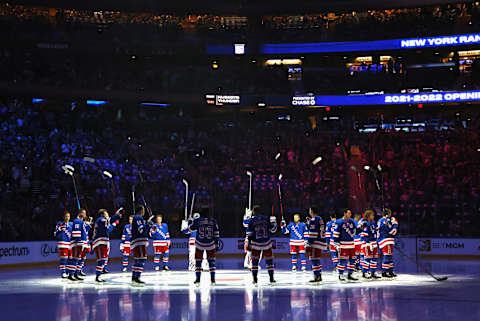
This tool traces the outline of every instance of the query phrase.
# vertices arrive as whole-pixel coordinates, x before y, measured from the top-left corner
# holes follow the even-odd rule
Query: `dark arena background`
[[[0,2],[0,320],[296,320],[480,320],[480,26],[480,2],[473,1],[423,0],[258,1],[238,0],[174,1],[132,0],[22,0]]]

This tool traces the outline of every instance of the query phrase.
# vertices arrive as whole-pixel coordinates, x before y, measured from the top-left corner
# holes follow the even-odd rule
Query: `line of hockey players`
[[[374,222],[374,211],[368,210],[354,221],[350,210],[345,210],[341,218],[332,217],[326,225],[315,207],[310,207],[308,224],[300,222],[300,214],[295,214],[292,222],[288,224],[282,220],[280,225],[283,233],[290,236],[290,246],[292,258],[292,270],[296,272],[299,254],[302,271],[306,270],[307,256],[311,260],[314,277],[312,283],[322,282],[322,266],[320,262],[322,252],[329,252],[333,263],[341,281],[347,280],[356,281],[353,272],[360,268],[364,279],[377,279],[377,262],[380,251],[383,255],[382,270],[382,277],[391,278],[396,276],[393,271],[393,247],[398,228],[398,223],[389,209],[385,209],[382,217],[378,222]],[[96,282],[100,283],[104,282],[100,275],[109,272],[105,269],[110,249],[109,237],[112,231],[119,223],[123,211],[121,207],[111,218],[107,210],[101,208],[98,212],[99,217],[93,224],[93,219],[88,217],[84,209],[79,210],[76,218],[70,223],[70,213],[65,213],[63,221],[57,223],[54,234],[57,240],[62,278],[67,278],[71,281],[81,281],[85,275],[83,268],[87,251],[94,250],[97,259],[96,272]],[[168,265],[169,251],[171,244],[168,228],[161,215],[152,216],[145,221],[145,206],[136,205],[136,215],[129,216],[129,223],[124,227],[120,249],[123,253],[123,271],[127,271],[129,255],[133,254],[132,279],[133,284],[140,285],[144,284],[140,277],[147,259],[147,248],[151,238],[154,248],[154,266],[156,271],[160,271],[160,264],[162,260],[164,270],[169,270]],[[271,284],[275,282],[274,273],[272,237],[277,230],[276,217],[262,215],[260,206],[256,205],[251,210],[247,209],[243,222],[246,232],[245,246],[246,254],[245,262],[251,271],[254,284],[258,282],[259,260],[264,257]],[[189,268],[196,273],[195,285],[199,283],[202,269],[209,269],[211,276],[211,283],[215,284],[215,263],[220,234],[217,222],[212,218],[205,218],[196,213],[190,219],[182,221],[181,231],[190,235],[189,243],[190,257]],[[93,239],[89,242],[89,232],[93,225]],[[345,279],[345,269],[348,275]]]

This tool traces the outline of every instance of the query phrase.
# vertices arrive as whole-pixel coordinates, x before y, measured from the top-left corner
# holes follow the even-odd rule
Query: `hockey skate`
[[[371,280],[372,278],[369,272],[363,272],[362,274],[362,278],[365,280]]]
[[[381,277],[375,274],[377,273],[373,272],[371,274],[371,278],[372,280],[376,280],[381,279]]]
[[[158,271],[160,270],[159,266],[156,266],[155,269],[155,271],[159,272]]]
[[[72,282],[76,282],[78,280],[73,276],[75,275],[71,274],[68,276],[68,280]]]
[[[292,272],[296,272],[297,271],[297,267],[295,266],[292,267]]]
[[[139,276],[132,276],[132,285],[135,286],[144,286],[145,284],[145,282],[141,280]]]
[[[315,284],[321,282],[322,282],[322,275],[320,274],[316,276],[314,276],[314,279],[309,281],[310,284]]]
[[[122,272],[127,272],[127,267],[124,267],[122,270]]]
[[[106,281],[102,279],[100,275],[97,275],[95,281],[97,284],[102,284],[106,282]]]
[[[170,271],[170,268],[167,266],[163,266],[163,271]]]
[[[306,267],[304,266],[303,265],[301,269],[303,272],[307,271]]]
[[[68,279],[68,276],[70,276],[66,273],[62,273],[61,278],[64,279]]]
[[[382,278],[388,279],[392,279],[393,277],[388,273],[390,272],[384,272],[386,271],[382,272]]]
[[[347,281],[346,280],[343,274],[341,274],[338,276],[339,280],[339,281],[343,282]]]
[[[86,275],[86,273],[85,273],[81,270],[79,273],[80,276],[85,277]]]
[[[194,285],[199,286],[200,286],[200,277],[197,277],[194,282]]]
[[[273,275],[270,275],[270,284],[272,284],[272,285],[276,283],[275,279],[274,279]]]
[[[253,284],[256,285],[258,284],[258,276],[257,275],[253,275]]]
[[[84,281],[84,279],[77,273],[75,273],[74,276],[75,279],[79,281]]]
[[[389,271],[388,274],[391,278],[394,278],[398,276],[393,272],[393,271]]]
[[[358,281],[357,277],[356,279],[351,273],[349,275],[348,273],[347,280],[350,281]]]
[[[102,272],[102,274],[108,274],[109,272],[105,266]]]
[[[216,281],[214,276],[211,276],[211,284],[212,286],[216,285]]]

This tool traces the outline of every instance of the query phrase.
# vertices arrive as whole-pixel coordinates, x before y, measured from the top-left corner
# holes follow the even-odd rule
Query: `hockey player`
[[[309,208],[309,214],[311,218],[309,222],[307,243],[306,244],[309,255],[312,262],[312,268],[314,275],[314,279],[309,282],[313,283],[322,282],[322,266],[320,263],[321,254],[321,250],[326,250],[327,248],[325,237],[325,227],[323,219],[319,215],[318,210],[314,207]]]
[[[87,240],[88,232],[84,221],[86,216],[86,209],[80,209],[77,215],[77,218],[74,219],[72,223],[72,237],[71,241],[72,247],[72,258],[74,262],[73,266],[76,267],[71,271],[69,271],[69,275],[68,279],[71,281],[83,281],[83,278],[78,274],[81,269],[81,264],[83,253],[84,245]]]
[[[305,243],[308,238],[308,230],[306,224],[300,221],[300,214],[296,213],[293,217],[293,222],[290,222],[287,226],[285,221],[281,220],[281,225],[282,233],[286,235],[290,235],[290,253],[292,257],[291,261],[292,263],[292,271],[297,271],[297,252],[300,257],[301,261],[301,267],[302,271],[306,271]]]
[[[189,221],[182,220],[181,227],[181,232],[185,234],[189,235],[189,265],[188,269],[191,271],[195,271],[195,254],[196,248],[195,244],[196,236],[197,231],[190,232],[189,227],[193,222],[193,221],[201,216],[200,213],[194,213],[193,218],[189,218]],[[209,265],[205,251],[203,255],[202,266],[202,270],[207,271],[209,270]]]
[[[145,212],[145,207],[142,205],[137,205],[136,210],[136,214],[133,218],[131,225],[132,238],[131,247],[133,252],[134,262],[132,269],[132,285],[144,285],[145,283],[140,278],[142,272],[147,259],[147,255],[148,237],[149,227],[147,223],[144,218]]]
[[[337,248],[339,255],[339,264],[337,265],[337,269],[339,273],[339,281],[345,281],[343,274],[346,266],[348,275],[347,279],[351,281],[355,281],[359,280],[352,276],[355,268],[355,254],[354,237],[356,230],[356,225],[355,221],[351,217],[351,211],[347,209],[343,214],[343,218],[336,220],[336,227],[332,234],[334,243],[333,244]]]
[[[216,257],[216,252],[219,247],[219,229],[216,220],[212,218],[205,218],[199,217],[193,221],[189,228],[190,233],[197,231],[195,243],[196,248],[195,255],[195,270],[196,278],[194,284],[199,285],[201,277],[201,272],[202,268],[201,266],[203,254],[205,251],[207,254],[207,258],[210,268],[211,284],[215,286],[215,273],[216,269],[215,265]]]
[[[361,259],[362,275],[364,279],[379,279],[375,272],[377,267],[378,252],[378,248],[376,240],[376,224],[374,220],[374,212],[371,210],[366,210],[363,217],[358,223],[357,230],[361,238]]]
[[[59,267],[61,274],[62,279],[68,278],[70,270],[73,270],[71,252],[71,240],[72,224],[70,221],[70,212],[65,212],[63,217],[63,221],[59,221],[56,225],[54,233],[54,236],[57,241],[57,246],[59,257]]]
[[[336,227],[336,218],[335,214],[331,214],[330,217],[330,221],[326,223],[325,236],[325,240],[327,245],[327,249],[330,253],[331,259],[335,271],[337,269],[338,259],[338,253],[336,248],[333,243],[333,238],[332,234]]]
[[[386,208],[383,212],[383,217],[379,220],[377,224],[378,234],[377,242],[380,249],[383,255],[382,270],[382,277],[390,278],[398,276],[393,272],[393,254],[394,238],[397,234],[398,230],[398,223],[396,219],[392,217],[392,213],[390,209]]]
[[[164,272],[169,270],[168,264],[169,256],[169,249],[171,245],[171,242],[167,224],[166,223],[162,223],[163,219],[163,215],[155,215],[156,223],[151,226],[149,234],[153,241],[154,251],[154,265],[155,271],[160,271],[160,260],[162,257],[163,267]]]
[[[131,252],[131,247],[130,249],[131,243],[132,234],[131,231],[131,226],[133,219],[133,215],[129,215],[129,223],[125,225],[123,230],[122,237],[120,245],[120,250],[123,254],[122,259],[122,272],[127,272],[128,265],[129,261],[129,257]]]
[[[354,237],[355,253],[356,257],[355,258],[355,270],[357,271],[361,271],[360,261],[361,251],[361,238],[359,233],[356,233]],[[357,228],[359,223],[362,219],[362,214],[357,213],[355,214],[354,215],[354,220],[356,224]],[[361,229],[357,229],[358,232]]]
[[[276,217],[274,216],[269,217],[261,215],[260,206],[256,205],[252,208],[252,213],[253,217],[248,221],[248,236],[249,248],[251,248],[252,262],[252,269],[253,283],[258,284],[258,265],[261,253],[265,259],[270,280],[270,283],[275,283],[274,276],[274,270],[271,234],[275,233],[277,229]]]
[[[79,275],[83,277],[87,275],[85,273],[84,270],[84,265],[86,258],[87,253],[90,253],[91,249],[91,246],[89,240],[89,232],[92,226],[93,221],[93,217],[87,217],[87,214],[84,218],[84,225],[86,233],[86,239],[84,242],[83,250],[82,252],[80,265],[80,269],[81,270],[77,271]]]
[[[99,283],[106,282],[100,277],[103,272],[104,264],[108,258],[108,254],[110,246],[109,236],[111,232],[118,224],[121,217],[121,210],[124,208],[120,208],[115,215],[110,218],[107,209],[100,209],[98,213],[100,217],[95,222],[93,235],[92,242],[92,248],[96,255],[97,260],[96,273],[96,277],[95,281]]]

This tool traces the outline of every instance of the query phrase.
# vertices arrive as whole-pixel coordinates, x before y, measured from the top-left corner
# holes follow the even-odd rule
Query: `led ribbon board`
[[[362,51],[388,50],[405,49],[415,49],[436,47],[449,46],[455,46],[480,44],[480,32],[474,34],[454,35],[450,36],[430,37],[386,40],[368,41],[336,42],[304,43],[276,44],[265,44],[260,47],[260,52],[264,54],[294,54],[317,53],[347,52]]]
[[[469,101],[480,101],[480,91],[464,91],[460,92],[446,92],[426,93],[404,94],[361,95],[351,96],[293,96],[290,102],[292,106],[304,107],[313,106],[345,106],[368,105],[380,105],[403,104],[432,103],[468,102]]]

